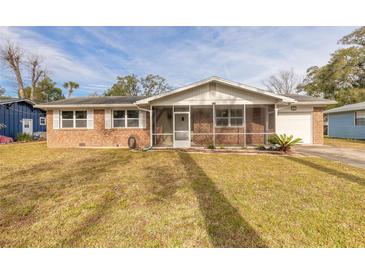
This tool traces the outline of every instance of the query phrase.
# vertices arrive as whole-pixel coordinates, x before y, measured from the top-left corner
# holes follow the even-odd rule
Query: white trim
[[[214,123],[215,127],[220,128],[243,128],[244,126],[244,109],[242,108],[238,108],[234,106],[233,107],[228,105],[216,105],[217,108],[220,109],[220,107],[224,107],[224,110],[228,110],[228,117],[218,117],[216,115],[216,109],[215,112]],[[236,109],[242,110],[242,117],[238,116],[231,117],[231,109]],[[219,120],[220,119],[227,119],[228,121],[228,125],[226,126],[218,126],[216,122],[217,117]],[[236,125],[231,125],[231,119],[240,119],[238,118],[242,118],[242,122],[241,125],[240,125],[234,126]],[[243,105],[236,105],[239,106],[245,106]]]
[[[365,125],[357,125],[356,123],[357,118],[358,120],[357,116],[357,112],[364,112],[365,114],[365,110],[356,110],[358,111],[354,111],[354,126],[357,127],[364,127]]]
[[[111,109],[111,120],[112,120],[111,124],[111,128],[116,129],[140,129],[140,110],[136,109],[127,108],[121,109],[117,108],[119,109]],[[127,112],[131,110],[139,112],[138,113],[138,118],[128,118]],[[124,118],[114,118],[114,111],[124,111]],[[124,127],[115,127],[114,124],[114,120],[124,120]],[[138,126],[134,127],[128,127],[128,120],[137,120],[138,122]]]
[[[69,104],[65,105],[37,105],[33,106],[36,108],[45,109],[64,109],[87,108],[100,109],[107,108],[128,108],[132,107],[136,108],[137,107],[136,104],[74,104],[70,105]]]
[[[206,84],[212,82],[216,82],[224,84],[230,86],[238,88],[258,94],[275,98],[280,100],[284,102],[290,102],[294,103],[298,101],[297,100],[270,92],[266,91],[246,85],[228,80],[215,76],[208,78],[194,83],[174,90],[172,91],[161,94],[136,101],[136,104],[147,104],[150,102],[164,97],[173,95],[198,86]]]
[[[60,112],[60,122],[59,129],[77,130],[82,129],[89,129],[88,126],[88,110],[84,109],[78,109],[74,110],[68,109],[61,109]],[[73,118],[71,119],[63,119],[63,114],[62,116],[63,111],[73,112]],[[86,112],[86,118],[80,119],[76,119],[76,111],[81,111]],[[63,127],[63,120],[71,121],[72,120],[73,122],[73,126],[71,127]],[[86,121],[86,127],[76,127],[76,120],[82,121]]]
[[[46,126],[46,117],[41,116],[40,118],[39,116],[39,125],[42,126]]]

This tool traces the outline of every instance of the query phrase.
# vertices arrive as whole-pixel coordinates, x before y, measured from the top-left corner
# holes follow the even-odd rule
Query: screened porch
[[[275,133],[276,110],[274,104],[268,105],[212,105],[206,106],[152,106],[152,143],[154,147],[206,147],[211,144],[217,147],[242,147],[267,144],[269,136]]]

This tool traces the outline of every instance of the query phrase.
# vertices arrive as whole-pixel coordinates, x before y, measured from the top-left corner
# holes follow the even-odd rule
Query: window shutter
[[[60,127],[60,123],[59,110],[53,110],[53,129],[59,129]]]
[[[94,127],[94,111],[92,108],[91,110],[87,110],[87,128],[89,129],[93,129]]]
[[[146,128],[146,111],[139,110],[139,128]]]
[[[111,115],[112,117],[111,111],[110,109],[105,109],[105,129],[110,129],[112,126],[112,122]]]

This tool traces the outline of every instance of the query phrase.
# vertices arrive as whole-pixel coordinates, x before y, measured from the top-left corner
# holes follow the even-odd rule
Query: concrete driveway
[[[324,146],[317,146],[302,145],[294,147],[296,151],[304,155],[319,156],[331,160],[337,161],[357,167],[364,168],[365,170],[365,150],[356,149],[350,148],[341,148],[328,146],[322,145]]]

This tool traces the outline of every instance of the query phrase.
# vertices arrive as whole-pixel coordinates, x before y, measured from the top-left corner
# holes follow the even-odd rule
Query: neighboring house
[[[32,135],[37,132],[46,132],[46,112],[43,110],[34,107],[35,103],[31,101],[26,99],[10,98],[0,98],[0,124],[4,124],[6,127],[0,130],[0,135],[15,138],[22,133],[26,133]]]
[[[360,139],[365,139],[365,102],[360,103],[352,104],[336,108],[325,111],[328,121],[328,136],[333,137],[343,138]]]
[[[138,146],[169,147],[201,147],[209,144],[240,147],[267,143],[268,137],[275,133],[281,133],[292,134],[303,139],[303,143],[310,144],[323,144],[323,108],[327,105],[335,102],[319,98],[297,95],[283,96],[217,77],[209,78],[164,94],[150,97],[82,97],[66,99],[37,106],[47,110],[47,139],[49,147],[75,147],[79,146],[98,147],[127,147],[129,136],[135,136]]]

